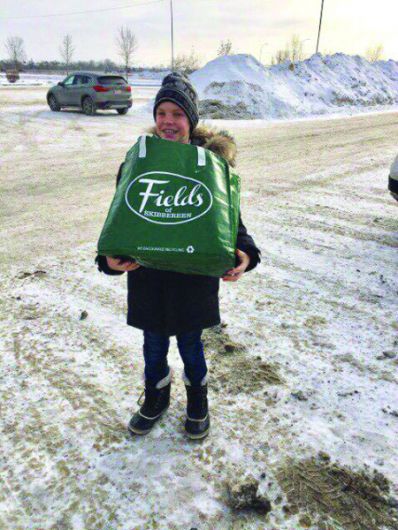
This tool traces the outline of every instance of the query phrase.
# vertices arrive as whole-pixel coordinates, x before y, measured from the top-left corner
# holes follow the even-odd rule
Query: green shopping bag
[[[212,152],[201,147],[164,140],[154,136],[140,136],[137,142],[127,153],[120,180],[98,242],[98,251],[100,255],[115,256],[120,255],[132,257],[143,266],[164,270],[214,276],[221,276],[229,269],[235,266],[235,252],[239,218],[240,180],[225,160]]]

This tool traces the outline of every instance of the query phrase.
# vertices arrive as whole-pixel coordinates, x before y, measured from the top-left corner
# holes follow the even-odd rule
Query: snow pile
[[[391,60],[371,63],[359,56],[350,56],[341,53],[330,56],[316,54],[304,61],[293,64],[288,61],[271,67],[265,67],[250,55],[242,54],[220,57],[210,62],[190,76],[200,96],[202,114],[207,117],[218,118],[285,118],[330,113],[345,107],[373,107],[377,105],[398,105],[398,62]]]

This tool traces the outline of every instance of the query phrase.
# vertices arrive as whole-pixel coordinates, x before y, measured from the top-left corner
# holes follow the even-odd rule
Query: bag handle
[[[139,140],[139,158],[145,158],[146,156],[147,151],[146,146],[146,141],[147,135],[142,135]],[[198,162],[198,166],[206,166],[206,153],[204,148],[200,146],[197,146]]]
[[[146,156],[146,135],[142,135],[140,138],[139,143],[139,158],[145,158]]]
[[[197,147],[198,157],[198,166],[206,166],[206,153],[204,148],[199,146]]]

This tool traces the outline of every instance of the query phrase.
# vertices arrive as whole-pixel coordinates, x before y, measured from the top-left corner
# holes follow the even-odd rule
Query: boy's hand
[[[239,280],[250,263],[250,257],[244,252],[238,249],[237,248],[236,253],[240,262],[238,266],[232,269],[228,270],[222,278],[223,281],[228,281],[235,282]]]
[[[140,264],[132,260],[124,260],[117,258],[113,258],[108,256],[106,257],[108,266],[112,269],[117,271],[128,272],[133,271],[139,268]]]

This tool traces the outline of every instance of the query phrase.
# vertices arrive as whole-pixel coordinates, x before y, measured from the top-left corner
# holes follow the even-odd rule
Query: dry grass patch
[[[288,503],[285,507],[285,511],[292,515],[301,512],[307,512],[319,519],[319,529],[330,530],[337,528],[343,530],[396,530],[398,523],[397,500],[390,497],[390,485],[385,476],[374,470],[365,469],[361,471],[354,471],[337,463],[332,463],[326,454],[317,458],[312,458],[301,461],[290,460],[278,471],[277,476],[280,485],[287,497]]]
[[[221,390],[233,395],[241,393],[251,393],[255,391],[263,389],[265,384],[271,385],[282,384],[283,380],[279,374],[277,367],[269,363],[262,361],[260,357],[252,357],[247,354],[246,347],[242,344],[232,340],[226,330],[226,325],[222,324],[205,331],[204,336],[204,344],[207,357],[211,360],[212,364],[211,372],[212,372],[211,387],[217,392]]]

